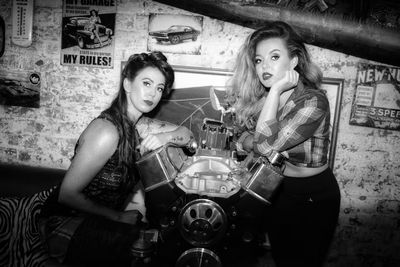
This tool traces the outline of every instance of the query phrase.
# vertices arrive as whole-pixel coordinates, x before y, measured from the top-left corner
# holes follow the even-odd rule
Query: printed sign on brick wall
[[[400,130],[400,68],[384,66],[385,65],[360,64],[357,71],[356,85],[350,117],[350,124],[355,125],[394,130]]]
[[[153,13],[149,15],[148,35],[149,33],[148,44],[148,51],[159,51],[169,53],[201,55],[201,43],[203,27],[203,16],[195,16],[171,14],[157,14]]]
[[[63,0],[63,7],[62,31],[61,58],[61,64],[66,65],[83,66],[103,68],[113,68],[114,46],[114,36],[116,12],[116,1],[97,1],[95,6],[92,1]]]

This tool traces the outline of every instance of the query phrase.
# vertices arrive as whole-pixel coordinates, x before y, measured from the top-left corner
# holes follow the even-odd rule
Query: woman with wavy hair
[[[237,144],[238,151],[253,152],[269,159],[277,156],[284,157],[283,171],[284,179],[269,209],[268,224],[268,233],[270,238],[273,257],[278,267],[285,266],[322,266],[328,251],[338,219],[340,204],[340,191],[335,177],[328,165],[328,153],[330,132],[330,111],[328,99],[320,87],[322,74],[318,67],[310,61],[310,57],[301,37],[286,22],[276,21],[268,23],[248,36],[239,52],[232,82],[232,88],[229,93],[237,124],[241,129]]]
[[[143,215],[137,210],[124,210],[134,187],[140,180],[135,168],[135,162],[141,154],[154,150],[168,143],[184,146],[192,138],[192,133],[187,128],[148,118],[143,115],[153,110],[158,104],[161,98],[168,95],[174,81],[174,73],[165,56],[160,52],[133,54],[127,62],[121,76],[121,82],[118,94],[109,107],[90,123],[78,139],[72,161],[61,184],[46,201],[41,213],[41,231],[46,242],[50,256],[61,262],[82,264],[92,266],[130,266],[133,252],[132,244],[137,239]]]

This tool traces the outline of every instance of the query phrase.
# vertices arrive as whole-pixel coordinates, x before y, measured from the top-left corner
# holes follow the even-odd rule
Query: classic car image
[[[196,41],[198,36],[201,32],[197,30],[190,26],[178,25],[173,25],[166,29],[167,30],[153,31],[149,32],[149,36],[150,36],[155,39],[158,43],[165,42],[169,42],[172,44],[177,44],[183,41],[184,40],[189,40]]]
[[[106,27],[106,26],[97,23],[95,29],[91,31],[88,27],[90,24],[89,17],[71,17],[64,27],[63,32],[63,38],[69,38],[75,41],[81,49],[90,49],[103,47],[111,44],[112,37],[113,33],[112,29]],[[97,37],[94,31],[97,29]]]

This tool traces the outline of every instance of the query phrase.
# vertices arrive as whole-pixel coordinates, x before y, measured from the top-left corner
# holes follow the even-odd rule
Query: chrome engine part
[[[241,182],[243,175],[247,170],[241,167],[233,151],[228,150],[229,146],[229,139],[233,134],[231,129],[224,127],[222,122],[206,119],[203,124],[202,131],[200,135],[200,147],[197,148],[196,154],[186,160],[185,165],[178,174],[175,179],[176,185],[187,194],[196,194],[204,196],[224,198],[228,198],[238,193],[241,188]]]
[[[196,199],[185,205],[179,216],[179,229],[182,236],[187,242],[194,246],[204,247],[208,247],[221,239],[225,233],[227,225],[227,217],[224,210],[218,204],[211,200],[207,199]]]
[[[182,254],[178,259],[176,265],[176,267],[185,267],[189,266],[204,267],[222,267],[222,264],[219,258],[215,253],[210,250],[203,248],[191,248],[193,249],[189,249],[183,253]]]
[[[205,266],[222,266],[221,262],[228,261],[238,256],[242,253],[253,253],[265,237],[262,232],[262,216],[266,206],[269,202],[262,199],[262,194],[265,190],[258,188],[264,172],[258,171],[260,162],[250,168],[255,161],[239,161],[235,150],[232,145],[233,130],[220,121],[205,119],[198,143],[192,143],[191,151],[196,151],[190,156],[183,152],[182,148],[171,146],[166,146],[150,153],[137,162],[138,167],[146,194],[147,216],[151,226],[159,230],[164,246],[159,245],[161,258],[169,258],[178,266],[200,266],[206,259],[214,264]]]
[[[188,194],[198,194],[204,196],[227,198],[237,193],[241,189],[239,173],[241,173],[238,166],[238,163],[231,158],[227,157],[224,155],[218,156],[218,152],[213,155],[205,150],[200,150],[196,155],[188,159],[185,163],[186,168],[183,168],[181,172],[176,176],[175,181],[176,185],[183,191]]]

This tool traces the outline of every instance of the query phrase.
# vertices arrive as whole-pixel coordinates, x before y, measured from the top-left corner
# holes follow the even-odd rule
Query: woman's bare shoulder
[[[118,131],[115,125],[111,122],[105,119],[98,118],[92,121],[87,127],[82,134],[80,138],[80,144],[84,142],[91,145],[92,147],[96,147],[99,149],[114,149],[118,146],[119,136]]]

